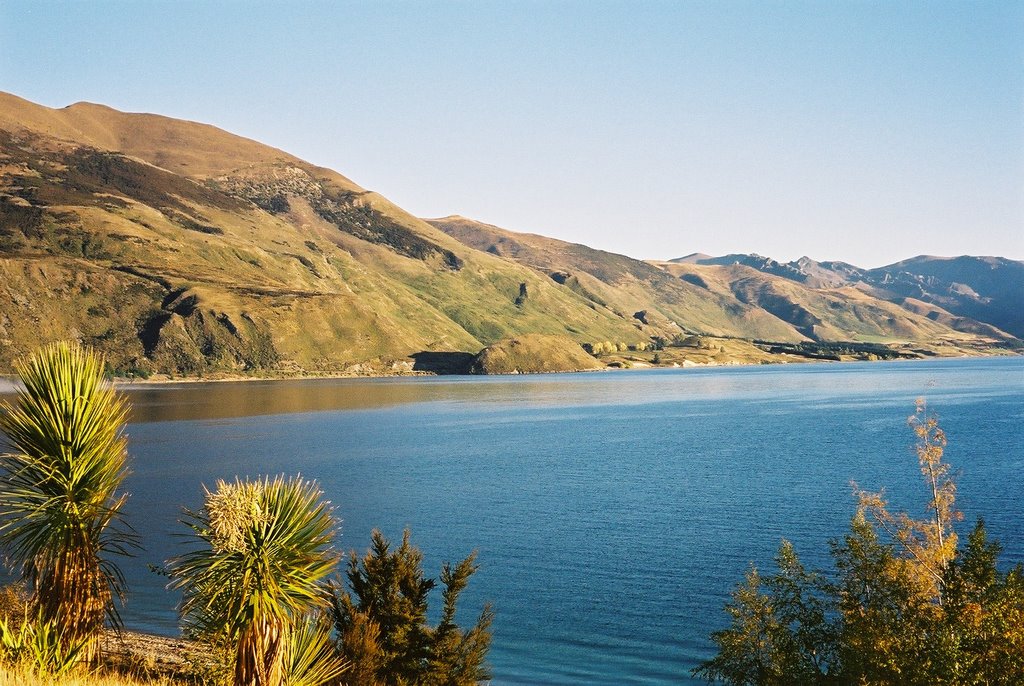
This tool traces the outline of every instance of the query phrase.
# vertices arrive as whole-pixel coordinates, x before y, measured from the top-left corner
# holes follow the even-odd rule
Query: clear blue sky
[[[693,252],[756,252],[787,260],[804,254],[874,267],[918,254],[996,254],[1024,260],[1024,2],[738,2],[280,2],[0,2],[0,89],[55,108],[83,100],[211,123],[333,168],[421,217],[461,214],[516,230],[536,232],[643,258],[670,258]]]

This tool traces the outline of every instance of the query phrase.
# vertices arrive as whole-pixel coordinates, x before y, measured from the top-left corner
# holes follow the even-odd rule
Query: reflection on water
[[[905,421],[917,396],[926,396],[950,437],[949,460],[961,473],[957,500],[969,517],[984,515],[1008,562],[1024,561],[1024,533],[1019,497],[1024,481],[1024,359],[1007,359],[668,370],[518,377],[406,378],[176,384],[127,388],[134,408],[129,433],[131,462],[126,513],[147,548],[123,565],[131,591],[124,616],[130,628],[176,633],[175,598],[149,567],[181,552],[180,507],[198,507],[203,485],[236,475],[299,473],[318,480],[343,520],[339,548],[363,550],[374,526],[396,540],[407,525],[425,553],[425,568],[434,575],[441,563],[478,550],[481,567],[465,594],[469,614],[491,600],[497,609],[492,660],[496,684],[687,684],[688,670],[710,654],[709,632],[723,625],[722,601],[752,563],[769,566],[781,537],[791,539],[808,565],[823,564],[827,538],[845,530],[852,512],[851,479],[870,489],[885,487],[894,504],[920,506],[920,477]]]
[[[336,410],[351,410],[379,408],[416,401],[424,395],[413,383],[381,383],[334,379],[328,380],[255,381],[177,384],[156,387],[140,386],[127,388],[133,407],[132,422],[145,422],[235,418],[253,416]]]
[[[736,397],[773,403],[804,403],[808,393],[818,393],[821,401],[841,397],[846,404],[856,395],[870,396],[869,405],[877,401],[873,396],[888,389],[892,371],[899,371],[901,394],[961,397],[979,392],[973,376],[970,389],[963,385],[967,381],[943,372],[955,359],[922,362],[854,363],[761,367],[727,367],[683,370],[656,370],[493,377],[412,377],[140,384],[122,384],[132,403],[132,423],[231,418],[313,412],[379,409],[415,403],[481,404],[498,412],[509,405],[534,407],[614,405],[637,405],[705,398],[709,400]],[[14,400],[14,385],[8,380],[0,379],[0,399]],[[997,360],[979,360],[978,373],[995,364],[989,372],[994,377],[1001,374]]]

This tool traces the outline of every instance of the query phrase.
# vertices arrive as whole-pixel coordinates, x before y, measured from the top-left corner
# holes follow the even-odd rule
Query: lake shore
[[[406,378],[431,377],[470,377],[478,375],[467,373],[443,373],[413,369],[408,365],[393,364],[389,366],[368,368],[357,365],[357,371],[291,372],[262,372],[258,375],[250,374],[217,372],[202,376],[179,376],[163,374],[154,374],[146,378],[134,377],[112,377],[115,386],[127,389],[189,384],[214,383],[299,381],[342,379]],[[569,370],[550,372],[528,372],[524,374],[618,372],[657,369],[690,369],[819,363],[863,362],[867,361],[882,362],[894,360],[836,359],[824,359],[783,354],[757,360],[744,360],[730,359],[719,361],[712,359],[701,361],[688,360],[656,364],[632,354],[606,356],[604,369],[590,370]],[[1014,357],[1022,354],[1008,349],[989,349],[984,351],[957,351],[953,354],[942,354],[897,358],[904,361],[950,359],[969,357]],[[2,375],[0,379],[0,394],[14,394],[19,387],[16,376]]]
[[[209,650],[200,643],[181,637],[171,637],[125,629],[117,630],[107,629],[100,642],[104,661],[116,670],[151,677],[173,677],[194,674],[212,661]]]

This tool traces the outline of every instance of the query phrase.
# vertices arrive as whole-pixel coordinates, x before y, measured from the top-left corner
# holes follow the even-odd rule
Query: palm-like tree
[[[136,539],[120,517],[127,495],[118,492],[126,473],[126,441],[123,430],[128,410],[126,399],[103,380],[104,358],[74,343],[52,343],[15,365],[23,385],[15,405],[0,404],[0,428],[7,436],[11,450],[0,457],[0,540],[32,590],[31,602],[41,622],[60,627],[62,640],[72,644],[84,644],[83,657],[95,658],[96,640],[107,616],[117,619],[113,598],[123,596],[123,577],[109,555],[126,553]]]
[[[321,581],[334,569],[338,559],[331,547],[335,523],[328,504],[315,484],[298,478],[279,477],[254,481],[217,482],[216,491],[206,491],[204,506],[199,512],[186,512],[185,522],[202,546],[170,561],[172,586],[183,590],[182,616],[193,634],[224,636],[236,646],[234,680],[236,686],[276,686],[282,682],[289,632],[307,612],[327,602]]]

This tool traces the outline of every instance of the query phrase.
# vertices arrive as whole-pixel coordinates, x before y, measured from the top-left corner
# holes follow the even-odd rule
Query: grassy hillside
[[[878,298],[844,284],[838,287],[824,286],[824,268],[803,283],[791,278],[798,268],[756,256],[728,256],[717,259],[698,254],[663,263],[650,263],[536,235],[518,233],[455,216],[427,221],[474,248],[508,257],[549,276],[552,280],[589,295],[595,302],[618,312],[632,311],[645,327],[671,333],[674,324],[683,332],[791,343],[803,341],[833,342],[840,341],[899,343],[916,340],[943,347],[971,347],[1005,339],[1007,335],[993,327],[969,326],[953,317],[943,320]],[[952,324],[965,324],[955,331]]]
[[[55,111],[9,96],[0,96],[0,268],[8,277],[1,286],[8,296],[0,303],[0,370],[43,340],[72,336],[104,350],[119,370],[178,374],[294,372],[386,371],[411,367],[410,354],[436,350],[476,352],[492,341],[527,332],[565,334],[579,340],[640,337],[631,319],[592,307],[588,300],[509,260],[470,249],[340,175],[249,140],[206,126],[149,115],[130,115],[86,103]]]
[[[484,374],[508,374],[562,372],[604,369],[604,365],[589,354],[578,344],[566,337],[548,335],[529,334],[503,340],[488,346],[478,355],[472,366],[473,373]]]
[[[816,289],[776,275],[729,273],[730,266],[680,264],[665,268],[580,245],[505,230],[458,217],[423,221],[334,171],[317,167],[279,150],[206,125],[147,114],[129,114],[86,102],[54,110],[0,93],[0,373],[10,372],[12,361],[45,341],[70,337],[103,350],[117,372],[144,375],[383,373],[425,369],[425,353],[475,354],[490,343],[527,334],[560,335],[579,343],[607,341],[630,345],[694,334],[796,343],[807,340],[937,340],[980,347],[1002,334],[931,298],[920,298],[941,312],[898,307],[872,297],[866,289]]]
[[[729,295],[709,292],[699,286],[677,278],[650,264],[624,256],[531,234],[516,233],[461,217],[447,217],[427,221],[473,248],[512,259],[545,275],[552,281],[589,299],[595,307],[609,310],[619,316],[633,318],[647,334],[669,336],[682,333],[705,333],[789,341],[802,340],[802,336],[792,328],[755,306],[747,306]]]

